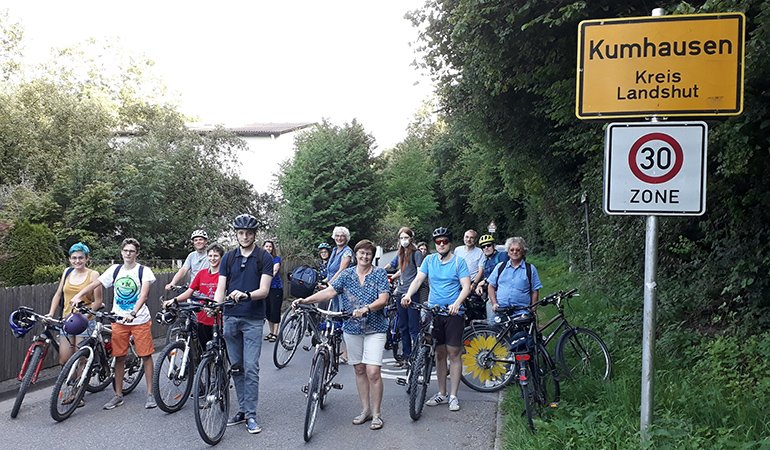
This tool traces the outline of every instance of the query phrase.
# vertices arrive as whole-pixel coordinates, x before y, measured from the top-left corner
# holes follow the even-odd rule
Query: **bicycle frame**
[[[27,351],[19,373],[16,380],[21,381],[29,368],[30,359],[36,347],[42,347],[41,357],[38,363],[34,369],[33,377],[30,383],[34,384],[37,380],[44,361],[48,353],[49,345],[52,345],[57,352],[59,351],[59,346],[58,342],[51,331],[52,327],[46,325],[44,330],[39,334],[34,337]]]

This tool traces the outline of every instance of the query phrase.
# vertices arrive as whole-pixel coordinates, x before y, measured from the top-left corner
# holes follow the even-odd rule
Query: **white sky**
[[[143,54],[156,62],[156,73],[177,96],[179,111],[209,123],[240,124],[258,122],[318,122],[324,117],[339,125],[357,118],[375,138],[380,151],[393,146],[404,137],[406,127],[423,101],[431,95],[431,81],[410,64],[416,57],[409,43],[415,41],[417,32],[403,16],[407,11],[422,7],[422,0],[355,1],[341,0],[220,1],[216,2],[145,0],[126,2],[71,0],[63,1],[3,0],[0,9],[8,9],[10,21],[20,21],[25,31],[26,54],[32,57],[45,55],[50,48],[70,46],[88,38],[120,40],[122,47],[134,54]],[[264,188],[254,183],[261,192]]]

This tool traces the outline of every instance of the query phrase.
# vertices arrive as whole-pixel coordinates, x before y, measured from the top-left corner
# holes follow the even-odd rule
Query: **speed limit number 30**
[[[666,123],[611,123],[607,129],[605,150],[604,185],[604,209],[607,214],[620,215],[702,215],[705,211],[705,200],[707,125],[703,122],[670,122]]]

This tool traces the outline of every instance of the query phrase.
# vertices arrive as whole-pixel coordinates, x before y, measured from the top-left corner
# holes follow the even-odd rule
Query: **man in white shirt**
[[[465,232],[463,237],[464,245],[458,247],[454,250],[454,254],[464,259],[468,267],[472,284],[471,292],[474,292],[478,284],[483,277],[483,272],[485,256],[482,250],[476,246],[476,242],[478,234],[475,230],[470,229]]]

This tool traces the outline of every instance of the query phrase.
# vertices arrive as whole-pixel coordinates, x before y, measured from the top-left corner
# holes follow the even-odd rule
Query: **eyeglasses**
[[[438,238],[440,239],[435,239],[434,242],[437,245],[446,245],[450,242],[449,239],[443,238]]]
[[[489,248],[487,247],[491,247],[494,245],[490,244],[485,244],[481,246],[482,249]]]
[[[513,247],[508,249],[508,252],[522,252],[523,250],[524,249]]]
[[[122,252],[130,254],[137,253],[137,250],[129,249],[123,249]]]

